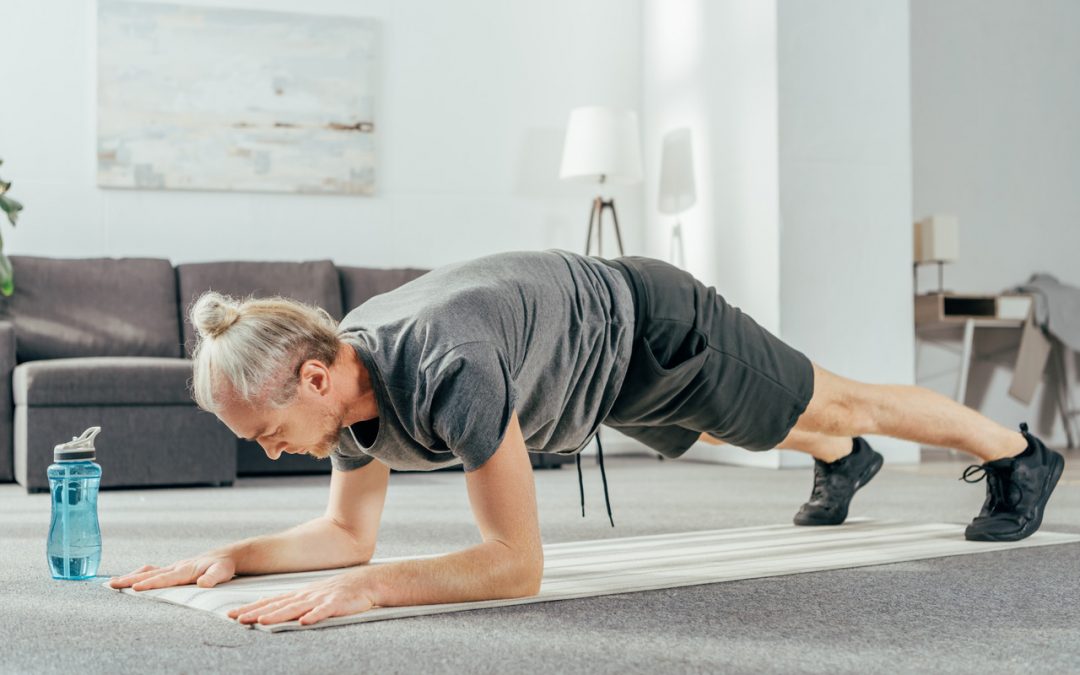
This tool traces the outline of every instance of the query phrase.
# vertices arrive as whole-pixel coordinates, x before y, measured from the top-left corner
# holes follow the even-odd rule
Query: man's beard
[[[340,431],[344,422],[344,417],[340,414],[328,413],[323,419],[327,426],[322,437],[316,446],[308,449],[306,453],[319,459],[326,459],[339,443],[339,437]]]

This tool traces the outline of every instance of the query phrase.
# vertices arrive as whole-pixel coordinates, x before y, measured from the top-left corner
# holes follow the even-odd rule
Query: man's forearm
[[[250,538],[216,550],[232,556],[236,562],[237,574],[266,574],[336,568],[364,563],[370,559],[372,551],[361,550],[361,546],[349,532],[324,515],[280,533]]]
[[[446,603],[522,597],[536,594],[539,590],[543,564],[542,559],[527,559],[513,552],[500,542],[490,541],[464,550],[433,558],[372,565],[355,572],[362,575],[371,591],[374,604],[381,606],[398,606]]]

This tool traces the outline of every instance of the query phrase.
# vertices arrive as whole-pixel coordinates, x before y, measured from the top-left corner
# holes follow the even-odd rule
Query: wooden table
[[[980,295],[975,294],[929,293],[915,297],[915,325],[917,334],[924,336],[963,329],[961,365],[954,399],[964,405],[973,353],[974,330],[978,328],[1023,329],[1010,395],[1026,403],[1030,401],[1036,386],[1041,381],[1046,362],[1055,347],[1059,357],[1055,366],[1061,368],[1058,404],[1066,432],[1069,449],[1077,446],[1077,441],[1072,418],[1080,414],[1072,405],[1071,392],[1076,376],[1068,351],[1056,341],[1051,342],[1032,321],[1034,302],[1030,295],[1021,294]]]

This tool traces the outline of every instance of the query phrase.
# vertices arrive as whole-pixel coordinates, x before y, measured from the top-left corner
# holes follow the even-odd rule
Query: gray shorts
[[[708,287],[687,272],[665,262],[648,257],[628,256],[610,260],[596,258],[622,272],[634,294],[635,312],[634,345],[624,383],[604,424],[640,441],[668,458],[682,456],[703,432],[748,450],[770,450],[786,437],[810,401],[815,381],[811,361],[802,353],[783,342],[736,307],[729,305],[714,287]]]

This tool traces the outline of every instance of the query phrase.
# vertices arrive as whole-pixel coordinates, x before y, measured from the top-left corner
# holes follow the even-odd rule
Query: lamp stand
[[[937,293],[941,294],[945,292],[943,285],[943,265],[944,261],[940,260],[931,262],[936,262],[938,268],[938,277],[939,285]],[[919,265],[924,263],[916,262],[913,265],[913,277],[915,294],[918,295],[918,273]],[[933,291],[927,291],[928,295],[933,293]]]
[[[598,196],[593,201],[590,212],[585,255],[589,255],[591,251],[593,227],[596,223],[598,257],[603,257],[602,250],[602,240],[603,214],[605,210],[610,209],[620,256],[624,255],[621,235],[614,203],[614,199],[605,200]],[[598,428],[595,435],[598,446],[600,445],[600,429]],[[597,462],[602,464],[602,450],[597,453]]]
[[[585,252],[586,257],[590,254],[594,221],[596,225],[598,255],[603,258],[602,245],[603,214],[605,210],[610,209],[620,256],[624,255],[622,240],[613,198],[606,201],[598,196],[593,201],[590,213],[586,247]]]
[[[683,235],[680,221],[676,220],[672,229],[669,254],[672,264],[685,269],[685,252]]]

